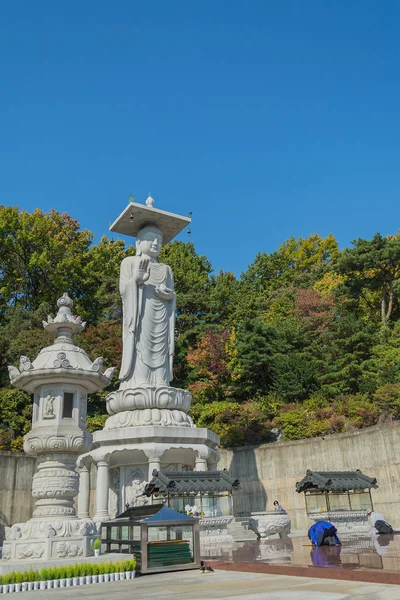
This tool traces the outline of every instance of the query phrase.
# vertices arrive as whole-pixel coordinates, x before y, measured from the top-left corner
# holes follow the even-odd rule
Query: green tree
[[[214,320],[211,316],[212,312],[210,304],[210,291],[212,287],[212,281],[211,276],[212,268],[211,264],[205,256],[198,255],[192,242],[175,241],[163,247],[159,260],[170,265],[173,271],[175,290],[177,295],[175,360],[174,367],[174,378],[176,385],[186,385],[187,369],[186,356],[190,346],[194,346],[204,331]]]
[[[353,248],[344,250],[340,253],[335,267],[339,273],[345,276],[344,286],[349,294],[357,298],[362,297],[374,311],[379,307],[374,304],[374,296],[368,296],[368,292],[379,292],[379,299],[380,305],[379,310],[381,323],[384,328],[388,325],[393,313],[400,288],[400,235],[384,237],[378,232],[370,241],[360,238],[352,242]]]
[[[80,231],[78,222],[65,213],[61,214],[54,210],[45,214],[37,208],[33,213],[19,212],[18,208],[0,206],[0,314],[6,315],[11,306],[21,306],[29,310],[36,310],[42,302],[53,303],[65,290],[72,295],[82,276],[84,255],[92,240],[92,234],[87,230]]]

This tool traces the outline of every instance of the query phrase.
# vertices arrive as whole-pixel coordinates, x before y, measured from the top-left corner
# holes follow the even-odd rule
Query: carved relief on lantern
[[[53,419],[56,417],[55,408],[56,394],[52,391],[50,391],[43,400],[42,405],[42,418],[45,419]]]

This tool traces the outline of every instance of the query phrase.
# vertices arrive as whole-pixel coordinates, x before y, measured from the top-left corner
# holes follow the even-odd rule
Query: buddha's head
[[[163,237],[161,232],[155,225],[149,225],[142,228],[138,233],[136,239],[136,255],[140,256],[142,254],[150,257],[155,258],[159,256],[161,250]]]

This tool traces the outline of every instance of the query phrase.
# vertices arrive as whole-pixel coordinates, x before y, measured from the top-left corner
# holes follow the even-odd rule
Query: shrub
[[[94,549],[100,549],[101,545],[101,543],[100,538],[96,538],[94,541],[93,546]]]
[[[105,569],[106,565],[105,563],[99,563],[97,566],[98,570],[98,574],[101,575],[105,574],[106,573]]]
[[[375,392],[373,396],[374,400],[380,411],[386,414],[391,414],[396,419],[400,419],[400,383],[390,384],[390,383],[385,385],[378,388]]]

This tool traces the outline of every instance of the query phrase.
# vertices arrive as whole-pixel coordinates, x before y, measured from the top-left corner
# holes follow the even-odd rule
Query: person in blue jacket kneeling
[[[337,530],[335,526],[331,523],[327,521],[319,521],[310,527],[308,531],[308,536],[313,545],[317,546],[326,545],[340,545],[341,543],[337,535]]]

